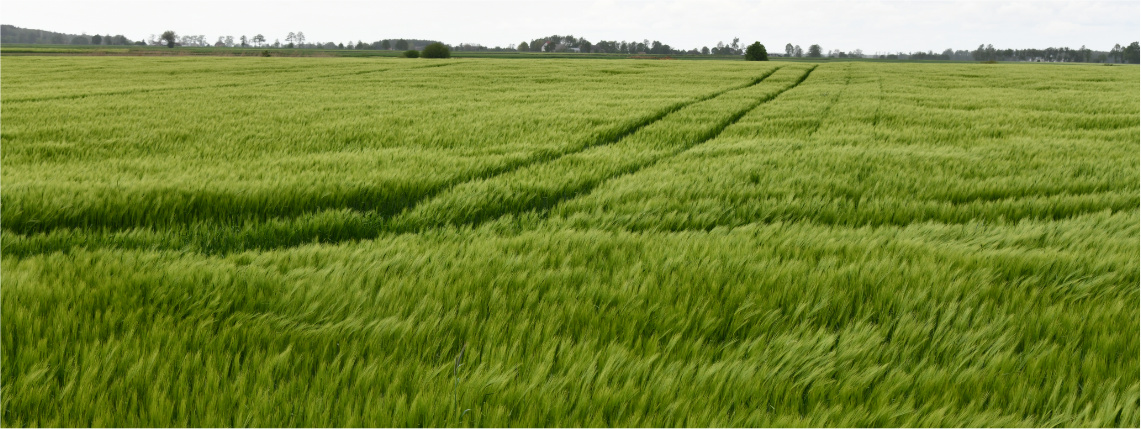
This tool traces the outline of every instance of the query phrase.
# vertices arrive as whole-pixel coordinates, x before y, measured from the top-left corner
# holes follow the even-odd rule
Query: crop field
[[[1141,86],[1137,67],[1040,64],[945,64],[704,61],[5,56],[0,139],[0,401],[4,426],[1141,426],[1139,371]]]

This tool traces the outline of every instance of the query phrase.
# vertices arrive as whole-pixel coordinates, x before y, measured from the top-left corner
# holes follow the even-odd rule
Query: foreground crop
[[[8,58],[3,84],[2,381],[5,425],[106,426],[387,426],[391,425],[570,426],[895,426],[1138,425],[1138,300],[1138,89],[1136,68],[1039,65],[553,61],[153,58]]]

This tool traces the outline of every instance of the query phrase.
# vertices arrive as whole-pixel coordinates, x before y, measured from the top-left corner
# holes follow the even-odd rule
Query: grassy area
[[[376,58],[72,57],[6,57],[2,88],[0,266],[3,272],[0,389],[6,426],[1136,426],[1141,423],[1138,348],[1141,315],[1138,170],[1141,91],[1136,67],[952,64],[452,59],[439,61]]]

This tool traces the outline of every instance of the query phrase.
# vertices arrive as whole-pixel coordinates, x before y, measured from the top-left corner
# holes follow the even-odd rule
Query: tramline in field
[[[1138,424],[1139,212],[1139,83],[1137,67],[1027,64],[953,64],[471,59],[7,57],[2,85],[2,338],[3,422],[9,426],[1124,426]]]

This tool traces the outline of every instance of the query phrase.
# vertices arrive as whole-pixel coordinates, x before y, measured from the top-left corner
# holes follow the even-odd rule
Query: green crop
[[[1037,64],[923,64],[770,62],[320,58],[150,58],[6,57],[2,89],[0,231],[0,402],[6,426],[1136,426],[1141,423],[1138,371],[1141,264],[1139,213],[1141,89],[1136,68]]]

